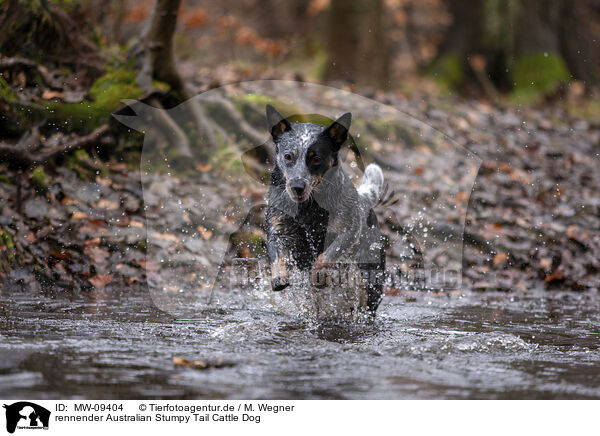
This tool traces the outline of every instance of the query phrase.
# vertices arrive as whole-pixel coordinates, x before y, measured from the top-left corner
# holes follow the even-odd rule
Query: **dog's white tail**
[[[383,173],[380,167],[375,164],[369,164],[366,168],[362,179],[357,189],[359,196],[366,201],[368,207],[371,208],[375,206],[381,195],[383,187],[384,179]]]

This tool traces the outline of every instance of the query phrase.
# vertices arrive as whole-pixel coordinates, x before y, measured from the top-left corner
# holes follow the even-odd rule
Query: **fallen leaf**
[[[88,219],[88,224],[92,227],[100,228],[105,226],[105,222],[103,220],[99,219]]]
[[[56,250],[52,252],[51,251],[50,255],[58,259],[64,260],[68,260],[71,259],[71,254],[63,250]]]
[[[71,217],[71,219],[76,220],[85,219],[89,218],[89,214],[88,216],[86,213],[78,211],[75,211]]]
[[[119,209],[119,203],[115,201],[113,201],[106,199],[101,199],[97,204],[96,206],[101,209],[105,209],[110,211]]]
[[[97,289],[102,289],[108,284],[112,281],[112,275],[110,274],[99,274],[92,277],[88,281]]]
[[[234,366],[236,363],[225,361],[221,358],[205,360],[195,359],[197,360],[192,361],[185,359],[179,356],[175,356],[172,360],[174,366],[180,366],[200,370],[212,369],[230,367]]]
[[[543,269],[548,270],[550,270],[552,266],[552,259],[548,257],[545,257],[540,259],[540,265]]]
[[[136,261],[139,265],[147,271],[151,272],[155,272],[159,270],[160,270],[160,265],[159,263],[152,260],[142,259],[140,259]]]
[[[494,266],[497,266],[505,262],[507,258],[507,254],[502,252],[498,253],[494,256],[493,261]]]
[[[106,265],[107,262],[110,255],[108,251],[102,249],[96,246],[89,245],[84,247],[84,254],[89,257],[91,264],[95,266],[98,265]]]
[[[207,229],[202,226],[198,226],[197,229],[204,240],[209,240],[212,236],[213,232]]]
[[[456,199],[459,201],[463,202],[468,200],[469,199],[469,195],[467,192],[463,191],[459,191],[456,195]]]
[[[85,247],[86,246],[91,245],[99,245],[101,241],[101,240],[98,236],[97,238],[89,239],[84,242]]]
[[[47,100],[55,98],[63,99],[64,97],[64,93],[57,91],[45,90],[42,94],[41,98]]]
[[[172,234],[168,233],[163,233],[153,232],[152,236],[166,241],[173,242],[179,242],[180,238]]]
[[[126,285],[131,285],[134,283],[139,281],[139,278],[137,277],[125,277],[123,278]]]

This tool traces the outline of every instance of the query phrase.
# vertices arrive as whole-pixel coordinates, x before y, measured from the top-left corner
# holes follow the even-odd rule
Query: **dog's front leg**
[[[334,265],[344,258],[351,257],[354,249],[358,245],[361,232],[361,225],[359,220],[353,220],[348,223],[341,222],[337,225],[334,224],[333,230],[338,234],[324,252],[317,257],[313,269],[319,269],[328,268]]]
[[[285,259],[287,258],[282,253],[278,253],[276,258],[271,264],[271,280],[272,290],[276,292],[281,291],[289,286],[290,282],[288,268]]]
[[[273,291],[280,291],[289,286],[289,273],[287,265],[287,261],[290,259],[289,250],[286,249],[283,243],[282,236],[273,231],[270,220],[268,222],[269,226],[267,234],[267,243],[268,255],[271,268],[271,282]]]

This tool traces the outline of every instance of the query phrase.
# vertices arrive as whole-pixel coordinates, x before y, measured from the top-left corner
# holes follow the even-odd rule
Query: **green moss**
[[[112,112],[120,106],[123,99],[135,99],[140,97],[143,93],[137,82],[136,72],[126,69],[114,69],[96,80],[89,91],[92,101],[85,101],[78,103],[51,102],[46,105],[50,114],[49,119],[69,129],[90,131],[104,123],[108,122]]]
[[[313,56],[313,64],[309,71],[309,75],[317,79],[322,79],[325,75],[326,70],[328,65],[329,59],[325,50],[320,48]]]
[[[15,258],[15,246],[12,238],[9,233],[0,227],[0,245],[6,246],[7,258],[11,263]]]
[[[94,100],[94,106],[105,111],[111,111],[121,104],[121,100],[130,98],[133,99],[142,96],[142,91],[137,82],[136,74],[133,70],[118,69],[109,72],[105,75],[97,79],[92,86],[89,93]]]
[[[47,190],[50,183],[49,179],[46,175],[44,170],[41,166],[33,170],[32,175],[32,181],[34,185],[38,190],[45,191]]]
[[[77,150],[65,160],[65,165],[67,168],[72,170],[77,173],[78,177],[83,180],[87,180],[92,178],[95,176],[94,172],[90,169],[84,166],[84,161],[91,159],[88,153],[84,150]]]
[[[1,97],[6,101],[10,103],[13,103],[18,101],[17,97],[14,91],[2,76],[0,74],[0,97]]]
[[[8,184],[12,184],[11,180],[4,174],[0,174],[0,183]]]
[[[465,76],[464,63],[460,56],[452,54],[448,54],[437,60],[430,68],[429,72],[434,78],[438,85],[445,89],[451,89],[461,85]]]
[[[14,243],[10,234],[5,231],[4,229],[0,228],[0,245],[4,245],[9,249],[14,249]]]
[[[553,54],[542,53],[535,55],[523,56],[517,59],[513,68],[514,95],[518,101],[529,101],[534,100],[553,91],[561,81],[568,81],[570,77],[568,70],[562,58]]]

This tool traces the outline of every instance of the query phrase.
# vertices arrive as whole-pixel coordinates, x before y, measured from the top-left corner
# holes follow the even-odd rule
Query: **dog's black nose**
[[[295,194],[299,197],[301,197],[305,189],[306,185],[306,183],[302,180],[295,180],[290,182],[290,187]]]

